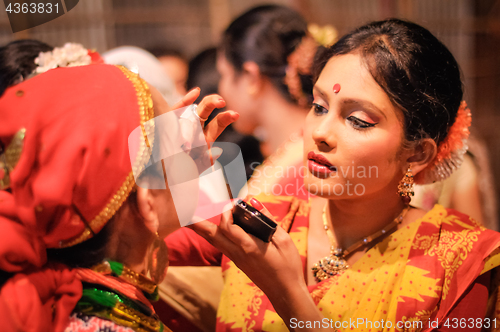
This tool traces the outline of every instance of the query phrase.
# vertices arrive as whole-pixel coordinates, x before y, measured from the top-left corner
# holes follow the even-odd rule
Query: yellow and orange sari
[[[311,295],[325,318],[317,327],[333,327],[340,331],[417,331],[473,328],[479,330],[483,327],[500,328],[500,319],[484,318],[487,303],[490,270],[500,265],[500,233],[485,229],[464,214],[437,205],[422,218],[395,232],[372,248],[345,272],[322,282],[310,288]],[[277,314],[263,292],[241,271],[224,256],[221,261],[225,284],[218,312],[217,331],[288,331],[284,322]],[[305,270],[309,216],[309,204],[293,197],[259,196],[259,200],[266,206],[280,223],[291,224],[290,234],[299,251]],[[316,322],[289,322],[297,327]],[[478,283],[482,278],[485,285]]]

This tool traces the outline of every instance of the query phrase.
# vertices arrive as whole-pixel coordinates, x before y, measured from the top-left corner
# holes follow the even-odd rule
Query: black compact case
[[[270,242],[271,239],[276,230],[277,224],[269,218],[250,205],[245,202],[239,199],[233,209],[233,218],[234,224],[238,225],[246,232],[260,239],[265,242]]]

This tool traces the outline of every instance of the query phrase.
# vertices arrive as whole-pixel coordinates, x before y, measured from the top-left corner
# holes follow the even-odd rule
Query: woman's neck
[[[107,248],[107,257],[123,264],[135,272],[142,273],[146,270],[148,252],[155,239],[155,235],[150,232],[144,225],[144,222],[134,219],[135,214],[127,207],[122,212],[120,218],[115,222],[110,242]]]
[[[344,249],[348,248],[358,241],[377,232],[382,229],[398,217],[403,210],[405,206],[401,199],[398,197],[397,193],[387,192],[356,199],[344,200],[328,200],[328,217],[331,222],[334,233],[340,247]]]
[[[280,96],[275,96],[273,97],[267,97],[263,99],[262,107],[259,111],[261,115],[261,128],[265,131],[267,136],[265,141],[266,149],[269,154],[274,152],[285,142],[289,139],[292,134],[301,130],[304,124],[305,118],[308,111],[286,100]],[[263,154],[267,154],[265,150]]]

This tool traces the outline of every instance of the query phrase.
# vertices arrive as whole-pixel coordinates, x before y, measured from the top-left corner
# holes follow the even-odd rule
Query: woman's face
[[[239,132],[246,134],[252,134],[258,124],[255,108],[255,102],[250,93],[249,78],[247,73],[243,72],[237,72],[233,65],[228,61],[222,52],[219,52],[217,58],[217,69],[221,77],[219,83],[218,89],[221,96],[225,99],[227,109],[233,110],[239,113],[240,117],[233,125]]]
[[[361,57],[355,54],[349,54],[332,57],[327,63],[314,87],[314,104],[306,119],[304,142],[305,165],[306,169],[304,181],[309,191],[320,196],[332,199],[339,198],[357,198],[383,194],[384,189],[387,193],[396,193],[397,185],[407,165],[402,143],[404,135],[402,124],[403,113],[392,104],[389,98],[373,78],[363,63]],[[334,91],[334,84],[340,84],[339,92]]]

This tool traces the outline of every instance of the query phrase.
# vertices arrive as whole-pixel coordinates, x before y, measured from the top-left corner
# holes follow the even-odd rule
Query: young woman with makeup
[[[427,30],[413,23],[392,19],[362,26],[342,38],[325,53],[318,63],[318,74],[314,87],[314,103],[305,121],[304,144],[305,185],[316,197],[307,202],[288,196],[259,196],[249,202],[279,223],[271,243],[265,243],[246,233],[233,222],[231,213],[225,213],[220,224],[198,223],[193,228],[223,253],[222,259],[210,250],[201,250],[200,262],[218,262],[222,264],[225,282],[218,315],[218,331],[257,331],[382,330],[445,330],[464,326],[476,330],[496,324],[492,317],[485,318],[492,272],[500,263],[499,254],[500,234],[485,229],[466,215],[437,205],[429,212],[412,207],[413,183],[430,183],[446,178],[459,166],[466,148],[470,115],[464,102],[459,67],[449,50]]]

